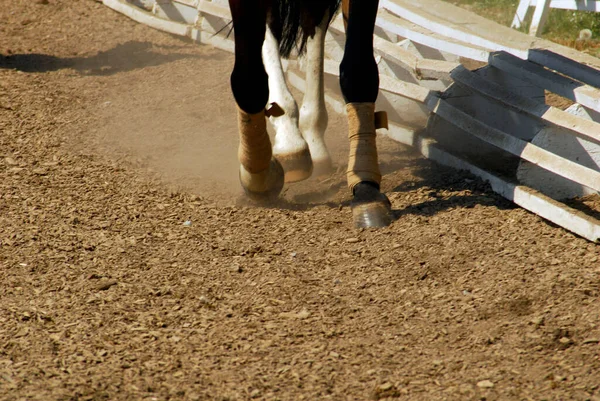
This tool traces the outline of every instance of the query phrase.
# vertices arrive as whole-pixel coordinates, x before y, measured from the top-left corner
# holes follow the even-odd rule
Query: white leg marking
[[[282,164],[286,173],[286,182],[293,182],[308,178],[312,171],[311,161],[308,146],[300,131],[298,123],[298,106],[287,85],[282,66],[277,41],[267,26],[262,52],[264,66],[269,78],[269,103],[275,102],[284,110],[285,114],[279,117],[269,116],[270,121],[274,127],[276,132],[273,150],[274,155]]]
[[[324,64],[324,50],[328,16],[329,15],[325,15],[323,20],[317,28],[314,37],[309,39],[307,44],[306,63],[306,89],[300,113],[300,128],[304,137],[308,144],[312,158],[314,169],[314,174],[318,176],[326,175],[332,173],[332,164],[330,155],[325,145],[324,136],[328,123],[328,116],[325,103],[323,70]]]

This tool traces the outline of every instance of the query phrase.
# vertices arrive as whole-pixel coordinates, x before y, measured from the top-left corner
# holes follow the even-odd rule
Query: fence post
[[[529,32],[530,35],[538,37],[541,36],[542,30],[545,23],[549,14],[551,0],[536,0],[536,6]]]
[[[512,28],[519,29],[525,21],[526,16],[528,9],[531,4],[531,0],[520,0],[516,13],[511,25]]]

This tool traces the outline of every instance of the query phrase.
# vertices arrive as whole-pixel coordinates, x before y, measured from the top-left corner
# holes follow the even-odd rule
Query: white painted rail
[[[518,29],[524,25],[526,17],[530,7],[535,7],[529,30],[529,34],[535,36],[541,36],[545,24],[549,15],[550,9],[564,9],[580,11],[600,12],[600,1],[586,0],[520,0],[519,4],[512,22],[511,27]]]
[[[504,27],[439,0],[381,0],[374,45],[380,72],[380,95],[377,108],[387,111],[390,119],[388,137],[416,148],[426,157],[448,166],[467,170],[489,182],[494,191],[546,219],[592,241],[600,240],[600,221],[541,193],[544,189],[521,185],[516,180],[516,169],[521,160],[543,170],[558,181],[563,180],[575,185],[600,191],[600,168],[594,163],[582,163],[564,157],[532,142],[537,133],[547,128],[600,146],[600,123],[546,105],[544,93],[552,92],[579,103],[590,116],[600,115],[600,61],[590,56]],[[234,47],[232,38],[227,36],[230,15],[226,0],[103,0],[104,4],[141,23],[231,52]],[[333,22],[327,36],[325,74],[337,75],[344,45],[343,24],[339,15]],[[304,91],[304,80],[300,62],[291,59],[287,64],[288,81],[299,90]],[[338,87],[327,87],[326,101],[338,113],[345,111]],[[512,177],[491,165],[481,164],[481,158],[512,168]],[[484,67],[471,72],[460,65],[465,58]]]

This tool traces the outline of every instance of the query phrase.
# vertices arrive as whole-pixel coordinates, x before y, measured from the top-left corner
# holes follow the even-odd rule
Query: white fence
[[[489,182],[496,192],[542,217],[593,241],[600,239],[600,222],[554,199],[600,191],[600,124],[595,121],[600,112],[600,63],[593,57],[503,27],[444,2],[436,0],[381,0],[374,43],[380,71],[380,95],[377,108],[388,112],[390,123],[389,137],[416,148],[426,157],[448,166],[467,170]],[[144,24],[232,52],[234,44],[224,28],[231,20],[226,0],[104,0],[104,4]],[[339,17],[333,21],[327,36],[325,74],[337,75],[344,46],[343,23]],[[544,101],[548,91],[580,104],[569,112],[550,107]],[[304,84],[300,63],[293,60],[286,64],[289,82],[302,92]],[[344,105],[336,85],[327,88],[326,101],[336,112],[343,113]],[[472,72],[460,64],[461,58],[488,64]],[[568,145],[555,146],[557,136],[567,138]]]
[[[535,36],[541,36],[542,31],[548,17],[551,8],[596,12],[600,11],[600,1],[586,0],[520,0],[515,16],[512,23],[511,27],[518,29],[524,24],[527,13],[530,7],[535,7],[529,31],[529,34]]]

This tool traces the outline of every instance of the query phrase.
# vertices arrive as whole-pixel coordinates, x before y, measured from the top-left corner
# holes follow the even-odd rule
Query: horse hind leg
[[[238,155],[240,163],[240,179],[242,186],[250,198],[258,201],[269,200],[277,197],[283,187],[284,181],[283,169],[278,161],[272,157],[272,149],[266,126],[265,106],[269,97],[268,78],[262,60],[261,51],[265,35],[267,10],[262,0],[229,0],[233,20],[235,40],[235,60],[234,67],[231,77],[231,88],[238,107],[238,117],[240,140]]]
[[[275,143],[273,147],[274,156],[282,164],[285,174],[285,182],[289,183],[304,180],[310,177],[313,169],[309,148],[299,129],[299,113],[297,104],[287,85],[281,62],[278,42],[271,31],[267,26],[262,52],[265,69],[268,75],[269,101],[273,111],[268,118],[275,129]]]
[[[331,174],[333,169],[331,157],[324,141],[324,137],[328,124],[328,116],[325,103],[324,88],[324,52],[326,32],[329,20],[328,12],[326,12],[320,24],[316,27],[314,36],[308,39],[305,58],[306,64],[306,87],[300,114],[300,128],[305,139],[308,144],[314,167],[314,175],[319,177]]]

